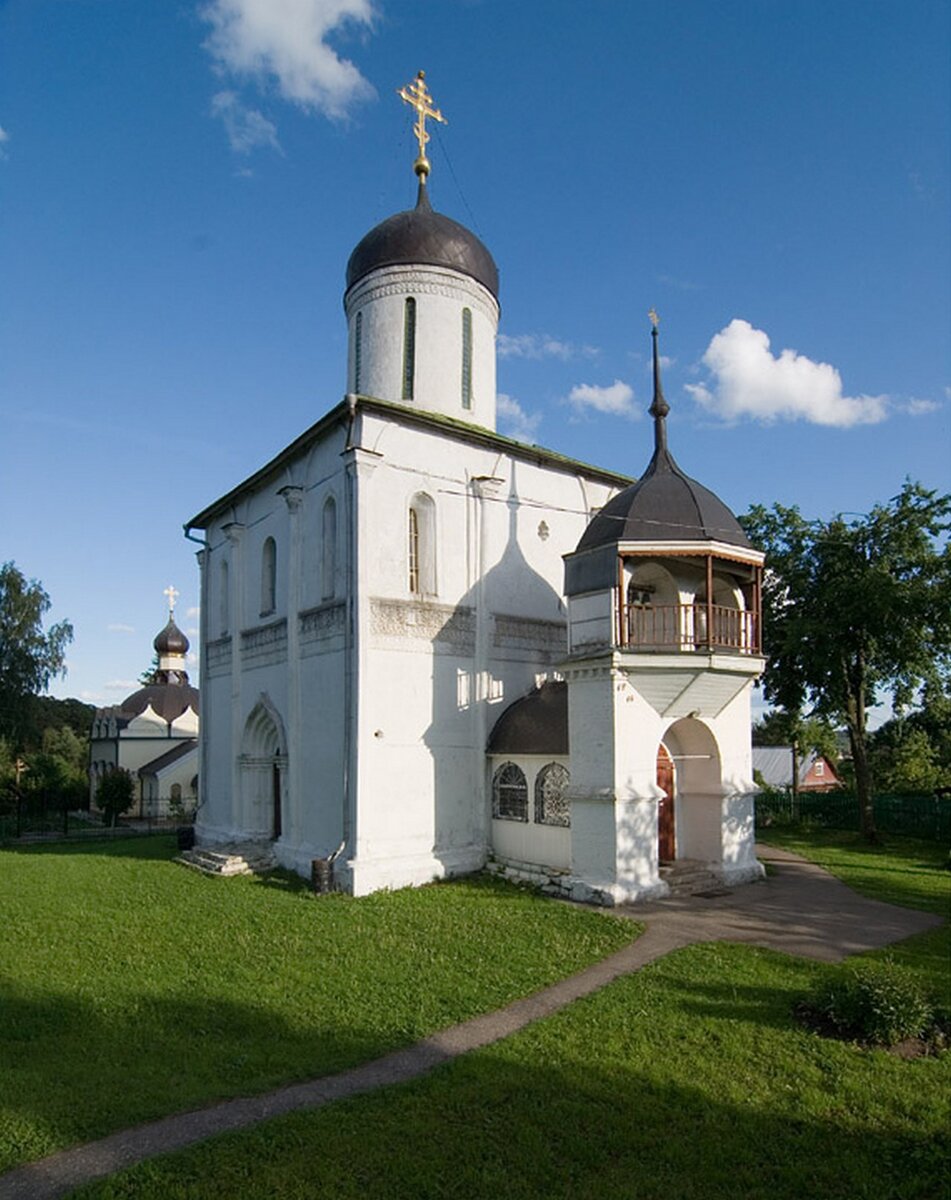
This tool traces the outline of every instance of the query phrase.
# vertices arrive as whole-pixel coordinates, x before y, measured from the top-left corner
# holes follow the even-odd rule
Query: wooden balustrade
[[[622,610],[621,645],[632,650],[723,651],[746,654],[760,654],[760,630],[756,612],[700,602],[692,604],[658,605],[628,604]]]

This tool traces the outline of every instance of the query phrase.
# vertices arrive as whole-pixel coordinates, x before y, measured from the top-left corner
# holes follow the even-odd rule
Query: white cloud
[[[5,146],[9,139],[9,135],[5,129],[0,125],[0,162],[7,157]]]
[[[577,357],[595,357],[599,352],[596,347],[585,345],[579,346],[553,337],[547,334],[532,333],[516,335],[499,334],[497,338],[497,355],[502,358],[523,358],[530,359],[557,358],[565,361]]]
[[[127,624],[116,622],[107,625],[107,631],[114,632],[128,633],[132,634],[136,632],[135,628]]]
[[[129,692],[134,690],[140,685],[134,680],[130,680],[117,679],[106,681],[102,686],[107,691],[114,691]]]
[[[940,403],[934,400],[925,398],[910,398],[902,407],[907,414],[913,416],[925,415],[939,410],[941,406]]]
[[[777,358],[771,353],[769,336],[743,319],[733,319],[728,326],[713,337],[701,361],[714,377],[710,384],[686,385],[689,392],[700,405],[723,420],[733,421],[746,417],[768,423],[777,420],[805,420],[819,425],[843,427],[881,422],[888,415],[888,398],[884,396],[845,396],[839,371],[828,363],[817,363],[792,349],[784,349]]]
[[[79,698],[88,703],[100,703],[104,698],[101,693],[86,689],[81,691],[80,690]]]
[[[515,440],[527,442],[532,442],[541,420],[541,413],[527,413],[515,398],[500,392],[497,396],[497,415],[502,426],[501,432]]]
[[[374,95],[374,90],[352,62],[338,56],[325,39],[347,27],[371,29],[376,15],[372,0],[210,0],[200,8],[200,16],[213,27],[205,44],[220,74],[252,79],[264,86],[274,81],[283,98],[309,111],[315,111],[337,120],[345,118],[353,104]]]
[[[196,620],[200,615],[200,607],[194,606],[187,609],[186,614],[186,619],[191,620]]]
[[[220,118],[224,124],[230,146],[236,153],[247,154],[258,147],[269,146],[280,152],[281,148],[277,138],[276,126],[257,110],[246,107],[234,91],[226,90],[218,93],[213,97],[211,107],[212,115]]]
[[[579,384],[572,388],[568,396],[568,403],[579,412],[591,410],[606,414],[631,417],[636,415],[633,405],[634,391],[628,384],[616,379],[612,385],[603,387],[595,385]]]

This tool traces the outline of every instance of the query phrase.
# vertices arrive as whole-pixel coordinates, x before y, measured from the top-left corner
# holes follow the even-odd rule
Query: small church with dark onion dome
[[[173,618],[177,591],[171,585],[165,592],[169,602],[168,622],[152,641],[158,664],[149,674],[149,681],[115,706],[96,709],[91,730],[90,763],[90,802],[95,807],[99,783],[105,774],[120,767],[131,773],[135,786],[135,802],[131,815],[158,818],[169,816],[169,801],[178,801],[185,810],[196,808],[198,801],[198,736],[200,725],[200,692],[190,684],[186,666],[190,643]]]
[[[416,112],[416,203],[366,233],[349,257],[343,302],[349,336],[344,397],[271,461],[190,519],[185,531],[201,530],[202,661],[201,800],[195,832],[202,861],[268,860],[357,895],[488,868],[572,899],[614,905],[686,890],[748,882],[764,874],[754,852],[749,696],[761,670],[760,590],[763,561],[723,502],[681,470],[669,449],[656,316],[653,312],[653,454],[637,480],[496,433],[496,341],[500,276],[488,248],[461,224],[435,211],[429,192],[426,120],[443,121],[421,73],[398,93]]]

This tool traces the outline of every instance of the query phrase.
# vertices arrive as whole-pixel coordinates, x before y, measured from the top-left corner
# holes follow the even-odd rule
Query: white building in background
[[[175,592],[172,588],[166,590],[170,601],[168,622],[152,642],[159,661],[151,675],[150,682],[124,699],[119,705],[96,709],[92,725],[90,747],[90,801],[94,808],[100,779],[108,772],[121,767],[132,775],[135,786],[135,815],[157,817],[167,816],[169,800],[178,800],[185,808],[194,809],[198,801],[198,738],[200,723],[200,700],[198,690],[190,685],[186,667],[189,641],[176,624],[173,615]]]
[[[720,881],[740,882],[761,876],[753,851],[750,690],[763,665],[759,649],[759,581],[762,560],[722,502],[681,472],[669,454],[654,325],[654,456],[640,482],[496,434],[495,341],[499,312],[497,266],[474,234],[430,207],[422,132],[417,204],[371,229],[349,257],[344,301],[349,339],[346,397],[279,455],[187,523],[203,533],[201,795],[196,834],[203,846],[268,842],[280,864],[307,875],[314,859],[332,859],[335,885],[359,895],[496,865],[564,894],[611,904],[666,892],[661,861],[700,860]]]

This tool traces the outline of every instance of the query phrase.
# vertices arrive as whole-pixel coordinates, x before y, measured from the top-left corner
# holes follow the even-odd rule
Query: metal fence
[[[766,789],[757,796],[755,808],[757,828],[761,830],[773,825],[801,825],[819,828],[858,830],[860,826],[858,804],[855,793],[841,790],[822,792],[801,791],[796,802],[789,790]],[[930,793],[915,794],[882,794],[874,796],[873,807],[877,828],[883,833],[905,834],[940,841],[951,841],[951,798]]]
[[[139,834],[173,833],[180,822],[168,811],[167,801],[157,813],[146,811],[139,813],[138,803],[114,825],[105,824],[102,814],[77,808],[74,796],[61,796],[43,791],[29,791],[18,796],[13,794],[0,798],[0,843],[61,839],[82,840]]]

